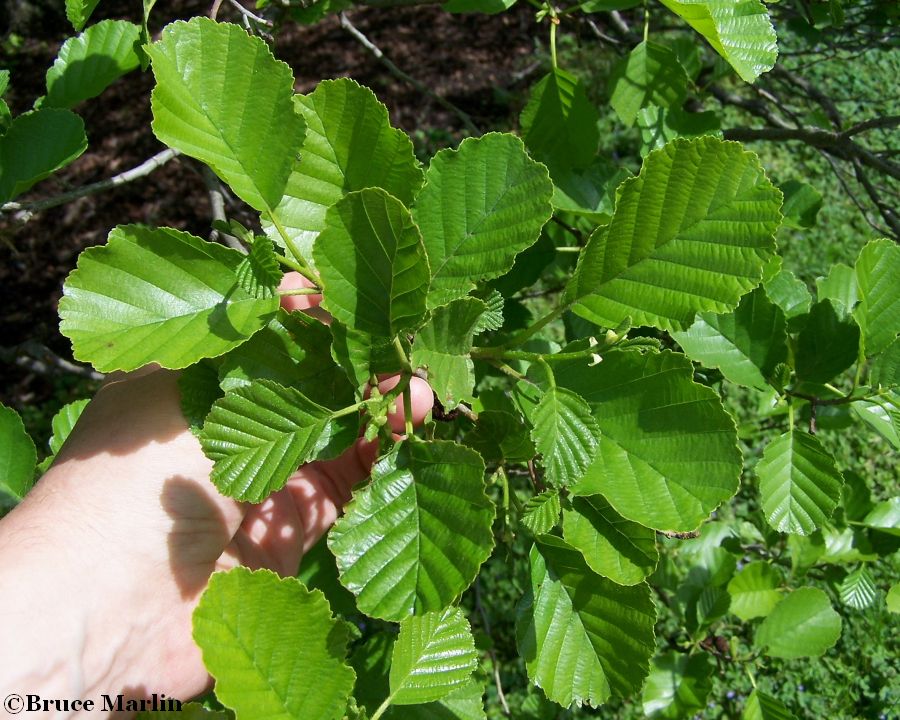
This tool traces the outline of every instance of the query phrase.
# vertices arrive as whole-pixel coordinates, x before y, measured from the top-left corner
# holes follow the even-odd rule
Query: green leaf
[[[886,605],[890,613],[900,614],[900,583],[895,583],[890,589],[886,597]]]
[[[406,618],[400,624],[400,631],[393,649],[390,673],[390,694],[393,705],[413,705],[436,701],[467,684],[477,664],[478,658],[469,624],[459,607],[450,607],[443,610]]]
[[[655,649],[653,628],[657,613],[646,583],[630,587],[623,587],[592,573],[580,552],[555,536],[545,535],[536,542],[531,551],[531,588],[520,606],[517,616],[517,642],[520,655],[524,658],[529,678],[552,700],[564,706],[588,704],[596,707],[608,700],[612,694],[626,697],[638,691],[649,670],[649,660]]]
[[[347,193],[379,186],[409,207],[423,182],[423,173],[414,155],[412,142],[404,132],[391,127],[387,109],[370,90],[347,78],[321,81],[311,94],[295,97],[295,107],[307,124],[306,138],[300,150],[300,160],[294,160],[284,196],[274,212],[275,217],[301,250],[306,260],[310,260],[314,240],[325,227],[326,211]],[[274,227],[266,226],[266,232],[277,242],[284,242]]]
[[[546,482],[558,487],[572,485],[580,480],[596,455],[600,432],[596,421],[592,415],[590,406],[579,395],[564,389],[552,388],[542,396],[540,401],[532,410],[529,418],[533,426],[531,433],[537,452],[541,454]]]
[[[92,26],[79,36],[70,38],[63,44],[53,65],[46,73],[47,96],[43,99],[42,107],[71,108],[84,100],[98,96],[118,78],[137,68],[140,62],[136,49],[140,34],[140,28],[132,23],[119,20],[105,20]]]
[[[238,283],[250,295],[261,298],[275,296],[276,291],[283,276],[272,241],[264,236],[259,236],[253,239],[249,252],[243,259],[236,272]]]
[[[492,289],[488,295],[483,300],[485,306],[485,310],[479,318],[475,326],[475,335],[488,331],[498,330],[503,326],[504,322],[503,312],[505,301],[503,294],[498,289]]]
[[[843,604],[857,610],[863,610],[875,603],[878,594],[873,577],[864,565],[847,574],[838,588],[839,595]]]
[[[51,423],[52,433],[49,443],[50,454],[39,464],[38,470],[43,473],[51,466],[84,409],[89,403],[89,399],[84,399],[65,404],[53,417]],[[0,477],[4,476],[0,472]]]
[[[829,274],[825,277],[816,278],[817,300],[830,300],[838,315],[843,318],[850,314],[858,300],[858,291],[856,275],[854,269],[842,263],[836,263],[830,267]]]
[[[492,523],[496,511],[485,493],[483,461],[475,452],[451,442],[410,440],[401,444],[397,450],[379,460],[373,468],[371,483],[356,492],[329,534],[329,547],[336,556],[342,583],[356,595],[359,609],[370,616],[398,622],[409,615],[437,611],[447,606],[469,586],[493,547]]]
[[[712,687],[712,675],[716,665],[708,654],[685,655],[669,652],[654,659],[642,697],[644,713],[650,718],[663,718],[675,720],[691,716],[706,708],[707,699]]]
[[[870,376],[871,384],[875,386],[895,386],[900,385],[900,339],[897,339],[873,359],[870,368]]]
[[[459,403],[471,400],[475,381],[473,362],[469,354],[478,325],[487,309],[485,303],[475,298],[463,298],[435,309],[430,319],[417,333],[412,347],[411,362],[414,368],[426,367],[428,381],[444,407],[449,410],[455,408]]]
[[[66,16],[76,31],[81,31],[100,1],[101,0],[65,0]]]
[[[484,693],[484,684],[471,679],[463,685],[438,701],[421,705],[391,707],[384,716],[386,720],[487,720],[482,697]]]
[[[664,5],[683,19],[705,38],[709,43],[734,69],[744,81],[752,83],[761,74],[769,71],[774,67],[777,56],[777,39],[765,5],[757,0],[660,0]]]
[[[627,180],[619,188],[613,222],[594,231],[566,290],[566,300],[580,316],[605,327],[616,327],[626,317],[631,317],[633,325],[651,325],[669,330],[686,329],[699,311],[728,312],[736,306],[741,296],[759,283],[765,263],[774,251],[774,233],[780,222],[781,195],[765,176],[755,155],[744,151],[740,145],[706,136],[693,140],[679,139],[646,157],[640,175]]]
[[[19,115],[10,123],[9,128],[0,139],[0,205],[13,199],[53,173],[71,163],[87,149],[87,142],[83,120],[69,110],[53,108],[44,108]]]
[[[275,59],[264,41],[235,26],[200,17],[168,24],[159,41],[147,47],[156,81],[151,100],[154,133],[164,143],[207,164],[240,198],[259,211],[270,211],[281,201],[293,163],[305,134],[305,123],[293,106],[293,76],[289,66]]]
[[[577,495],[603,494],[622,516],[647,527],[664,530],[689,531],[697,527],[717,505],[737,492],[742,464],[733,419],[724,411],[717,393],[692,381],[693,367],[685,356],[669,352],[643,354],[618,351],[605,354],[600,364],[589,368],[585,362],[570,361],[554,363],[557,384],[581,395],[592,408],[601,432],[597,457],[573,492]]]
[[[244,256],[238,252],[170,228],[151,229],[140,225],[119,226],[110,233],[107,245],[86,250],[79,257],[77,269],[68,275],[59,307],[62,334],[72,340],[75,358],[91,362],[99,371],[132,370],[154,362],[166,368],[181,369],[202,358],[218,356],[241,344],[267,324],[278,308],[278,298],[255,298],[239,287],[236,272]]]
[[[488,410],[479,413],[475,427],[463,437],[463,444],[477,451],[488,462],[525,462],[533,458],[536,452],[527,428],[520,418],[504,411]]]
[[[834,460],[816,436],[794,429],[771,441],[764,450],[762,458],[755,469],[760,481],[760,492],[763,511],[769,524],[780,532],[809,535],[819,527],[829,518],[840,499],[843,478],[834,465]]]
[[[665,108],[678,107],[683,103],[686,95],[688,78],[675,53],[667,47],[651,41],[644,41],[639,44],[613,68],[609,78],[610,104],[625,125],[632,126],[641,108],[651,104]]]
[[[811,295],[804,282],[795,277],[792,272],[780,268],[781,258],[776,255],[773,260],[777,258],[778,269],[769,277],[764,280],[764,285],[768,298],[782,309],[787,320],[805,315],[809,311],[812,301]]]
[[[900,286],[896,280],[900,275],[900,247],[890,240],[883,239],[869,242],[860,253],[856,263],[856,271],[860,302],[854,313],[855,318],[863,332],[866,356],[872,356],[882,351],[895,341],[900,331]]]
[[[357,330],[388,338],[393,337],[403,330],[414,328],[424,319],[430,272],[422,237],[404,204],[381,189],[372,188],[347,194],[327,211],[325,228],[317,238],[313,253],[323,281],[323,306],[338,320]]]
[[[309,590],[319,590],[323,593],[334,613],[345,616],[358,614],[354,596],[340,584],[336,562],[327,545],[326,538],[322,537],[315,545],[303,554],[297,577]],[[359,671],[355,663],[353,665],[359,677]],[[385,689],[383,696],[387,694],[387,688],[385,683]],[[361,699],[355,690],[357,701]],[[357,688],[361,679],[358,677]]]
[[[222,494],[244,501],[260,502],[272,493],[282,488],[299,465],[311,460],[336,458],[353,443],[358,433],[358,418],[353,414],[337,417],[326,408],[314,403],[298,391],[267,380],[259,380],[229,392],[215,402],[200,434],[201,444],[206,455],[215,462],[211,478]]]
[[[0,498],[4,495],[15,503],[21,501],[33,485],[35,477],[36,449],[18,414],[12,409],[0,404]]]
[[[775,566],[763,561],[757,561],[747,565],[729,581],[727,589],[731,599],[729,610],[744,621],[769,615],[782,598],[779,588],[783,581],[782,575]]]
[[[756,634],[754,644],[769,656],[790,659],[821,656],[836,643],[841,633],[842,622],[840,616],[833,610],[826,594],[818,588],[805,587],[794,591],[785,597],[759,627]]]
[[[335,720],[341,719],[356,676],[345,662],[348,638],[346,626],[334,618],[326,600],[319,591],[310,592],[295,578],[280,578],[269,570],[250,571],[242,566],[225,573],[214,573],[193,615],[193,637],[202,650],[204,664],[214,678],[217,698],[241,717],[304,720],[310,719]]]
[[[524,511],[520,521],[533,535],[541,535],[549,532],[559,523],[561,507],[559,491],[552,488],[528,499],[524,507]]]
[[[895,448],[900,449],[900,392],[890,391],[884,395],[869,401],[859,400],[850,404],[852,412],[888,441]]]
[[[764,390],[776,366],[787,360],[787,345],[786,322],[784,314],[778,306],[769,301],[763,288],[759,287],[743,297],[736,310],[729,314],[700,313],[692,326],[686,331],[671,334],[690,358],[707,367],[719,368],[727,379],[738,384]]]
[[[562,171],[554,167],[551,172],[554,183],[552,202],[553,207],[585,218],[594,224],[607,224],[612,218],[616,188],[632,174],[627,169],[619,167],[602,157],[597,157],[587,168]]]
[[[331,353],[334,359],[344,371],[354,387],[358,389],[367,383],[373,374],[397,373],[401,370],[395,347],[390,339],[371,336],[367,333],[352,329],[339,322],[332,322],[330,328],[332,335]]]
[[[553,175],[559,170],[588,167],[596,155],[600,137],[597,126],[599,114],[586,95],[583,84],[573,75],[560,68],[555,68],[531,88],[528,102],[520,116],[521,135],[532,157],[547,165]]]
[[[426,174],[426,184],[416,199],[413,213],[422,233],[432,272],[431,288],[428,297],[428,307],[435,307],[464,296],[481,280],[499,277],[512,267],[516,255],[536,242],[543,226],[551,216],[550,200],[553,190],[546,168],[528,157],[522,141],[509,134],[490,133],[480,138],[466,138],[456,150],[441,150],[432,160]]]
[[[563,511],[563,536],[568,543],[580,551],[589,567],[599,574],[621,585],[637,585],[653,572],[659,560],[654,531],[621,517],[601,495],[585,497],[573,497],[571,508]]]
[[[302,312],[289,313],[280,308],[277,314],[264,329],[255,334],[250,340],[228,353],[223,359],[219,372],[222,389],[227,391],[248,385],[255,379],[268,379],[286,387],[294,387],[316,403],[335,409],[352,404],[353,393],[344,373],[331,356],[332,335],[328,327]]]
[[[864,526],[897,536],[900,536],[900,497],[894,497],[879,503],[866,515],[862,522]]]
[[[713,111],[693,113],[674,107],[668,109],[651,105],[641,109],[637,114],[637,125],[640,130],[642,142],[641,155],[645,156],[650,152],[658,149],[678,137],[689,138],[710,135],[721,137],[721,126],[718,114]]]
[[[857,360],[860,338],[860,329],[852,317],[842,319],[835,310],[832,301],[825,299],[812,306],[806,324],[797,337],[797,344],[795,358],[795,367],[798,378],[809,382],[822,383],[829,382],[836,376],[847,369]]]
[[[779,700],[755,689],[748,698],[742,716],[742,720],[797,720],[795,715],[788,710]]]
[[[814,227],[816,223],[816,217],[823,204],[823,198],[820,192],[810,184],[795,180],[790,180],[779,186],[784,196],[782,211],[785,226],[800,229],[804,229]]]

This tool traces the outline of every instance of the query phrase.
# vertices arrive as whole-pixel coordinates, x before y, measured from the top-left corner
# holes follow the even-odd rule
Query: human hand
[[[21,505],[0,522],[0,622],[6,630],[0,657],[0,690],[41,693],[44,697],[97,697],[99,693],[139,696],[154,692],[184,700],[205,690],[210,680],[191,636],[191,616],[212,572],[240,565],[271,568],[283,575],[295,575],[301,556],[330,528],[354,485],[368,476],[378,445],[360,440],[338,459],[301,466],[284,488],[256,506],[221,496],[209,479],[212,466],[181,415],[176,372],[159,370],[132,373],[105,385],[87,407],[54,464]],[[432,393],[424,381],[411,379],[413,422],[421,422],[432,405]],[[315,308],[320,295],[285,296],[283,303],[288,310]],[[405,427],[402,407],[388,419],[396,433]],[[306,283],[299,275],[289,273],[281,287],[295,287]],[[390,377],[379,384],[384,392],[398,380]]]

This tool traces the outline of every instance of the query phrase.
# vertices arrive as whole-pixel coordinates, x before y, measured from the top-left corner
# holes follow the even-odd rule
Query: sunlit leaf
[[[821,656],[836,643],[841,633],[842,619],[833,609],[826,594],[818,588],[805,587],[793,591],[782,600],[758,628],[754,642],[767,656],[787,659]]]

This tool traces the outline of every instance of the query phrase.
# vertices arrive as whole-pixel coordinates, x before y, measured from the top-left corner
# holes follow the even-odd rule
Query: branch
[[[67,203],[82,197],[88,196],[128,183],[146,176],[178,156],[180,152],[174,149],[167,149],[158,153],[136,167],[104,180],[99,181],[50,198],[26,203],[10,202],[0,206],[0,212],[16,212],[15,219],[23,223],[28,222],[35,213]]]
[[[203,164],[200,170],[208,190],[213,220],[217,221],[226,222],[225,202],[219,179],[209,167]],[[210,235],[210,242],[220,242],[247,255],[247,250],[238,238],[226,233],[213,229]]]
[[[32,340],[27,340],[16,347],[0,347],[0,360],[13,363],[18,366],[41,375],[49,375],[58,374],[59,371],[96,381],[103,380],[105,376],[89,367],[73,363],[60,357],[47,347]]]
[[[353,25],[345,13],[341,11],[340,16],[341,26],[375,56],[393,75],[411,85],[420,92],[434,100],[445,109],[455,114],[472,134],[477,136],[482,134],[467,113],[441,96],[435,93],[420,82],[402,70],[388,58],[384,54],[371,40]]]
[[[872,129],[893,128],[900,126],[900,115],[895,115],[891,116],[877,117],[856,124],[841,133],[842,137],[849,137]]]

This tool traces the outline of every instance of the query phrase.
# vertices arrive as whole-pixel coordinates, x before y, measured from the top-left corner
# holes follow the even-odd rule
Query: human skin
[[[378,447],[361,439],[337,460],[309,463],[296,471],[284,488],[256,506],[221,496],[209,479],[212,466],[181,414],[176,371],[135,372],[107,383],[88,405],[55,462],[21,504],[0,521],[0,696],[34,694],[53,699],[100,698],[100,693],[140,698],[151,692],[185,700],[210,688],[210,680],[191,636],[191,616],[212,572],[240,565],[269,568],[285,576],[295,575],[302,556],[329,528],[350,496],[351,488],[368,475]],[[420,424],[431,407],[432,393],[425,382],[414,378],[411,385],[413,421]],[[318,296],[290,296],[282,303],[289,309],[306,309],[318,303]],[[388,419],[396,433],[405,428],[402,407]],[[51,712],[40,717],[91,717],[88,713]],[[297,287],[304,283],[298,276],[287,276],[282,287]],[[396,377],[380,382],[382,392],[396,385]]]

